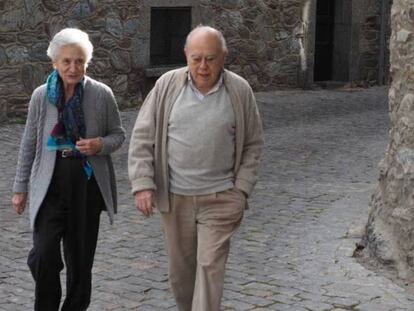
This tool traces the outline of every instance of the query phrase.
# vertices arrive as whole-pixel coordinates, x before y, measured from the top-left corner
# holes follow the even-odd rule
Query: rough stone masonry
[[[414,0],[395,0],[392,9],[392,35],[390,40],[391,62],[391,72],[392,82],[389,92],[389,107],[391,122],[391,127],[389,135],[389,142],[385,156],[381,162],[379,182],[371,201],[371,210],[367,225],[365,238],[363,242],[367,244],[369,253],[383,263],[390,264],[397,270],[400,277],[411,281],[414,276],[414,139],[413,131],[414,127],[414,82],[413,78],[414,50],[414,39],[413,35],[414,29],[413,19],[414,13]]]
[[[245,77],[256,91],[273,90],[288,87],[312,87],[313,77],[316,13],[316,0],[123,0],[116,1],[104,0],[69,0],[65,1],[43,0],[2,0],[0,4],[0,122],[15,117],[25,117],[28,101],[33,89],[43,83],[51,68],[50,62],[46,55],[48,43],[53,35],[64,27],[77,27],[89,33],[95,48],[94,57],[87,74],[111,86],[121,107],[137,107],[159,74],[171,67],[160,66],[154,69],[151,64],[150,46],[151,40],[151,9],[156,8],[191,8],[191,27],[201,23],[214,26],[222,30],[227,39],[230,52],[227,62],[227,67]],[[384,35],[381,31],[381,25],[387,24],[389,12],[380,4],[391,0],[336,0],[334,52],[343,53],[345,58],[334,61],[337,68],[345,72],[347,76],[338,78],[348,81],[366,81],[371,84],[378,80],[381,60],[386,60],[388,56],[380,53]]]

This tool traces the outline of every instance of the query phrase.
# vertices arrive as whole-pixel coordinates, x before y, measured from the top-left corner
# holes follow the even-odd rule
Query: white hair
[[[65,28],[56,34],[51,41],[47,50],[47,55],[53,62],[56,61],[59,55],[61,48],[65,46],[73,45],[77,46],[82,49],[85,54],[86,58],[86,64],[88,64],[92,57],[93,50],[93,46],[89,39],[89,37],[87,33],[75,28]]]
[[[218,30],[210,26],[200,25],[199,25],[191,31],[187,36],[185,44],[186,49],[188,45],[191,38],[196,32],[203,31],[213,34],[217,37],[220,43],[221,48],[223,52],[223,53],[227,54],[228,50],[227,48],[226,41],[222,33]]]

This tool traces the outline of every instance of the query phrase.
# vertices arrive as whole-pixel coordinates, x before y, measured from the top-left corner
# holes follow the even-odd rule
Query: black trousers
[[[61,252],[61,242],[62,244],[67,276],[66,289],[66,295],[61,311],[82,311],[87,309],[90,303],[92,277],[91,273],[98,236],[100,213],[105,207],[99,188],[93,176],[88,180],[82,166],[81,160],[74,158],[63,158],[57,157],[53,177],[46,196],[37,215],[33,235],[33,247],[28,256],[28,264],[36,284],[35,293],[35,311],[58,311],[62,293],[60,279],[60,272],[63,268]]]

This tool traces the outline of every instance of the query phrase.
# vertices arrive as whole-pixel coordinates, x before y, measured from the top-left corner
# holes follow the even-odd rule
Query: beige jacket
[[[132,134],[129,149],[128,170],[132,188],[132,193],[143,190],[150,189],[155,190],[155,205],[162,212],[169,212],[169,178],[167,144],[168,121],[172,107],[185,83],[187,84],[188,68],[185,67],[168,72],[159,78],[154,87],[148,95],[143,104],[138,115]],[[232,72],[225,70],[223,83],[227,90],[233,106],[236,120],[236,142],[234,173],[235,177],[234,185],[249,196],[257,180],[258,169],[263,143],[263,132],[261,120],[253,93],[248,83],[244,79]]]

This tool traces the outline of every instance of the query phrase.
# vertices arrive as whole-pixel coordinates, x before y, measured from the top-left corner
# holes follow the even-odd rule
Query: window
[[[191,7],[164,7],[162,8],[151,8],[150,51],[150,63],[152,66],[157,65],[172,65],[185,64],[186,62],[183,50],[187,34],[191,31]]]

